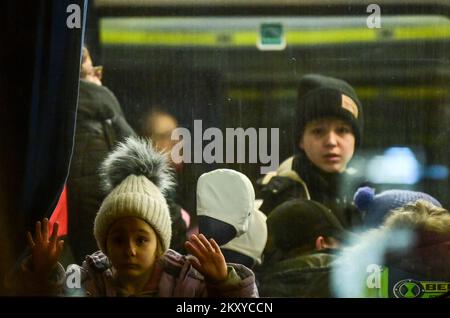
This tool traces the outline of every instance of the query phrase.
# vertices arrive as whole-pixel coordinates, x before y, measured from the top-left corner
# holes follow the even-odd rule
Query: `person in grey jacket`
[[[49,235],[48,220],[37,222],[34,237],[28,232],[28,240],[32,255],[24,261],[16,277],[15,284],[28,294],[54,294],[103,296],[208,297],[257,297],[258,293],[253,272],[244,266],[235,264],[227,264],[219,247],[213,239],[208,240],[204,235],[192,235],[185,248],[193,255],[183,256],[169,249],[171,238],[171,220],[168,206],[163,194],[172,186],[172,172],[167,163],[167,157],[155,151],[150,140],[129,137],[106,158],[101,169],[105,187],[111,191],[103,201],[94,223],[94,235],[100,250],[86,258],[82,266],[69,265],[66,272],[58,262],[58,258],[63,248],[63,241],[57,239],[58,225],[54,225],[52,234]]]

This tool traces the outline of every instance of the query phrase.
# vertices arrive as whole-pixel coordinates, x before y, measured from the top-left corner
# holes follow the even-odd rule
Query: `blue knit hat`
[[[388,190],[375,195],[375,189],[368,187],[361,187],[356,192],[354,196],[354,203],[360,211],[365,213],[365,216],[363,220],[363,225],[368,228],[378,227],[382,224],[386,216],[391,210],[399,208],[410,202],[414,202],[420,199],[427,201],[438,207],[442,207],[439,201],[433,197],[425,193],[407,190]]]

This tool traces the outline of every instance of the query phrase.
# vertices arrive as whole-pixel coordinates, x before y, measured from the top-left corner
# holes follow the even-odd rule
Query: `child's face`
[[[149,224],[139,218],[133,217],[128,217],[117,220],[111,227],[108,233],[107,240],[107,254],[117,275],[121,277],[126,277],[133,278],[150,275],[158,255],[159,246],[157,234]]]
[[[338,173],[344,171],[354,152],[355,144],[355,138],[351,126],[342,120],[335,118],[323,118],[325,119],[314,120],[308,123],[305,128],[300,144],[300,148],[304,150],[309,160],[322,170],[331,173]]]

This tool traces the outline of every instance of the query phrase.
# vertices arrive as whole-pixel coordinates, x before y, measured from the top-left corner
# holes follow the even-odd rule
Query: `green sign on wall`
[[[282,50],[286,47],[286,43],[283,29],[283,25],[280,23],[262,23],[260,26],[260,30],[259,39],[257,45],[260,50]]]

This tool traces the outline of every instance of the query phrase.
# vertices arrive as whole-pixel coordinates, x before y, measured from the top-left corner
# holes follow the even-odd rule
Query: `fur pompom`
[[[374,199],[375,194],[375,190],[373,188],[367,187],[360,187],[356,192],[354,196],[354,202],[357,207],[359,210],[363,211],[367,210],[369,206]]]
[[[124,142],[119,143],[103,162],[100,168],[100,174],[103,180],[103,188],[108,193],[130,175],[142,175],[146,177],[157,186],[165,196],[175,186],[173,171],[169,165],[167,156],[155,150],[150,139],[137,137],[127,137]]]

